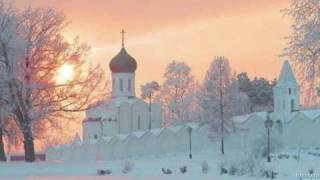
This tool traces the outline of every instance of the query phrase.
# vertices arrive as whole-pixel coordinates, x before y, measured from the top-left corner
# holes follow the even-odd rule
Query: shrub
[[[229,170],[229,174],[233,176],[236,175],[237,171],[238,171],[237,167],[236,167],[233,165],[232,164]]]
[[[180,172],[183,173],[183,174],[187,172],[187,166],[183,166],[181,167],[180,168]]]
[[[313,169],[309,169],[309,171],[308,171],[310,175],[314,174],[314,170]]]
[[[201,163],[201,165],[202,173],[207,174],[209,170],[209,166],[207,162],[205,161]]]
[[[276,177],[278,174],[278,173],[272,170],[263,170],[262,177],[273,179],[276,179]]]
[[[171,170],[167,168],[168,169],[162,168],[162,173],[165,174],[172,174],[172,171]]]
[[[278,159],[289,159],[290,157],[290,155],[286,154],[279,154],[278,157]]]
[[[220,173],[221,175],[226,174],[228,174],[228,172],[227,168],[223,167],[225,166],[220,166]]]
[[[123,166],[122,172],[126,174],[127,173],[131,172],[133,170],[134,164],[132,162],[128,161],[126,161]]]
[[[98,169],[97,172],[98,175],[107,175],[105,174],[109,175],[107,174],[112,174],[112,171],[108,169],[106,170],[104,170]]]

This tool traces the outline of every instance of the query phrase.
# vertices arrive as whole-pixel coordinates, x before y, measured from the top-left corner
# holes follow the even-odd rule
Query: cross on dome
[[[123,28],[121,32],[120,32],[122,36],[122,46],[124,49],[124,34],[126,33]]]

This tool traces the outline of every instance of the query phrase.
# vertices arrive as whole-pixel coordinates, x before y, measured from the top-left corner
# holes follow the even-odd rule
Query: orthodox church
[[[160,128],[161,118],[161,107],[156,104],[151,104],[151,111],[149,111],[149,105],[141,99],[136,97],[135,90],[135,72],[137,68],[137,63],[135,59],[127,53],[122,39],[122,47],[120,51],[111,61],[109,65],[112,77],[112,97],[101,104],[87,111],[85,119],[83,122],[83,137],[82,142],[77,135],[73,143],[47,149],[48,159],[55,160],[66,160],[121,159],[131,157],[147,155],[155,155],[171,153],[191,153],[191,146],[193,150],[202,150],[216,148],[220,148],[218,141],[212,141],[208,135],[211,129],[210,124],[204,123],[187,123],[182,125]],[[273,111],[256,112],[250,114],[232,117],[232,119],[235,131],[226,136],[225,143],[226,149],[245,150],[249,150],[265,142],[267,134],[266,130],[265,123],[268,118],[273,122],[271,128],[271,146],[286,147],[293,149],[300,149],[306,147],[320,147],[320,142],[318,138],[320,135],[320,108],[309,108],[300,106],[300,93],[298,84],[288,61],[284,61],[276,86],[273,87],[274,101],[274,106]]]
[[[129,55],[124,46],[124,31],[122,31],[122,46],[119,53],[110,61],[109,67],[111,71],[112,81],[112,97],[99,105],[87,111],[85,120],[83,122],[83,140],[97,139],[103,136],[113,136],[119,134],[128,134],[136,131],[140,131],[157,128],[160,128],[161,118],[161,107],[157,104],[151,104],[151,110],[149,110],[149,104],[136,96],[135,87],[135,72],[137,68],[137,62],[133,57]]]

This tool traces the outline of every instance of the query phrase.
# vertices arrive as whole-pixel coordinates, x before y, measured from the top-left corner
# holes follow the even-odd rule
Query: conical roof
[[[127,52],[124,47],[122,47],[119,53],[113,58],[112,59],[109,65],[110,69],[113,73],[134,73],[137,68],[137,63],[135,59],[127,53]]]
[[[297,82],[295,78],[294,74],[288,61],[287,59],[283,64],[282,68],[277,84],[277,86],[286,85],[297,85]]]

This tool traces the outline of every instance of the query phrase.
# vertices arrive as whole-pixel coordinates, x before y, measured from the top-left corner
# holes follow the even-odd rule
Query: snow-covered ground
[[[188,154],[170,155],[150,158],[141,158],[122,160],[87,162],[46,162],[28,163],[18,162],[0,163],[0,179],[52,179],[74,179],[78,180],[85,179],[129,180],[168,180],[229,180],[255,180],[266,179],[261,176],[263,170],[272,170],[279,173],[276,179],[287,180],[299,179],[297,175],[300,174],[306,177],[316,177],[320,178],[318,173],[320,168],[320,150],[312,149],[299,151],[295,150],[285,151],[275,156],[284,156],[280,159],[275,157],[272,163],[266,163],[265,158],[259,161],[254,163],[254,173],[250,175],[248,172],[243,175],[230,175],[231,173],[220,175],[222,165],[230,172],[230,167],[233,165],[237,174],[241,171],[245,171],[245,169],[241,170],[241,167],[246,167],[249,160],[242,158],[239,152],[235,151],[231,152],[227,151],[223,159],[218,152],[208,152],[194,153],[192,160],[188,159]],[[97,176],[97,169],[108,169],[112,171],[112,175]],[[126,174],[122,172],[125,162],[130,162],[133,166],[132,170]],[[205,160],[209,166],[208,174],[202,173],[202,165]],[[161,168],[169,168],[173,173],[169,175],[162,174]],[[178,168],[183,166],[187,166],[187,172],[183,175]],[[313,172],[312,176],[309,176],[310,172]],[[300,156],[300,160],[296,159]]]

